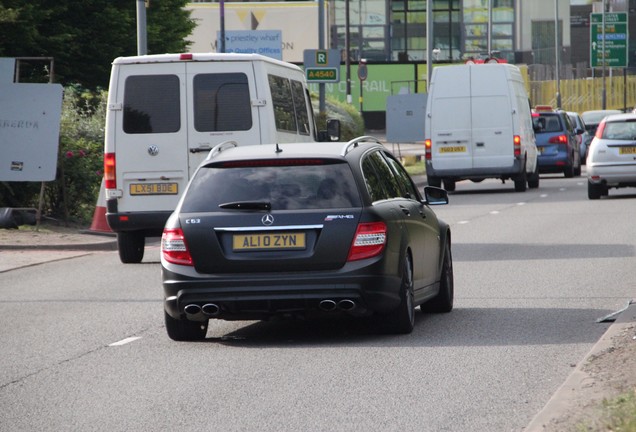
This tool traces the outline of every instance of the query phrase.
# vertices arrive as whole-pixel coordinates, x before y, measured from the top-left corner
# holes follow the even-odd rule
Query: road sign
[[[627,67],[628,63],[628,20],[627,13],[623,12],[617,13],[592,13],[590,23],[590,61],[591,67]],[[605,17],[604,46],[603,45],[603,14]]]
[[[306,76],[308,82],[339,82],[340,64],[341,59],[340,50],[335,49],[321,50],[308,49],[304,51],[304,64]]]
[[[306,78],[308,82],[339,82],[339,68],[305,68]]]

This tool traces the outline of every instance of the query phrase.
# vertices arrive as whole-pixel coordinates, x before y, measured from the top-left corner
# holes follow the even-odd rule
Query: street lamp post
[[[345,0],[345,54],[346,76],[346,101],[348,104],[352,104],[351,87],[351,76],[350,53],[350,15],[349,0]]]
[[[555,57],[555,67],[556,89],[556,104],[557,108],[561,108],[560,80],[560,65],[559,32],[559,15],[558,0],[555,0]]]

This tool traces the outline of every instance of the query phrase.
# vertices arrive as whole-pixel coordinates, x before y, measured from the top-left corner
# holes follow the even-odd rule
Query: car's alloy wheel
[[[206,337],[208,325],[208,321],[192,321],[185,319],[178,319],[172,318],[169,314],[164,311],[165,325],[168,336],[173,340],[178,341],[193,341],[202,340]]]
[[[421,311],[426,313],[430,312],[435,313],[445,313],[449,312],[453,309],[454,295],[454,282],[452,258],[451,249],[449,243],[447,242],[445,247],[442,270],[440,280],[440,291],[434,298],[420,306]]]
[[[140,263],[143,259],[145,243],[145,238],[143,234],[132,232],[121,232],[117,234],[118,251],[120,259],[122,263]]]
[[[389,331],[400,334],[407,334],[411,333],[414,327],[415,315],[413,274],[410,256],[406,255],[403,264],[402,280],[400,290],[401,303],[395,310],[386,316],[386,324]]]

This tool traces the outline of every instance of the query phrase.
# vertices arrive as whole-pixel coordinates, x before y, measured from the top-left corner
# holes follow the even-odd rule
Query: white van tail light
[[[182,265],[192,266],[193,262],[181,228],[165,228],[162,235],[161,244],[161,253],[165,260],[171,263]]]
[[[519,135],[515,135],[513,138],[514,152],[514,156],[517,157],[521,156],[521,139]]]
[[[347,261],[354,261],[373,257],[382,253],[386,244],[386,238],[387,228],[385,222],[375,222],[373,223],[360,223],[357,228],[356,234],[352,243]]]
[[[116,162],[115,153],[105,153],[104,158],[104,171],[105,189],[116,189]]]
[[[426,139],[425,142],[425,159],[427,160],[431,160],[432,158],[432,143],[431,139]]]

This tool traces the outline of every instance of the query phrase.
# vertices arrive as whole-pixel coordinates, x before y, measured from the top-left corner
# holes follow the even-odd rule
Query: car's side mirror
[[[336,119],[327,119],[326,124],[327,122],[327,130],[322,130],[318,132],[318,141],[322,142],[329,141],[339,141],[341,137],[340,126],[340,121]]]
[[[430,186],[425,186],[424,191],[425,203],[429,205],[443,205],[449,203],[448,194],[446,190],[441,188]]]

